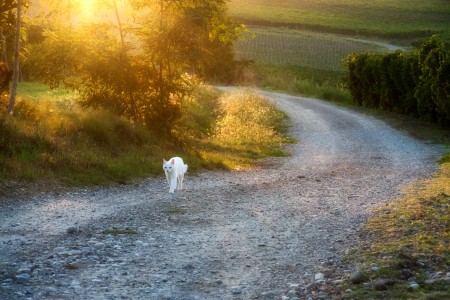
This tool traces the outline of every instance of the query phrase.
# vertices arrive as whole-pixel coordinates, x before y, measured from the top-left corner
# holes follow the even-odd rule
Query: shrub
[[[275,129],[276,125],[283,116],[276,108],[263,97],[248,91],[238,93],[228,94],[219,99],[219,119],[214,128],[214,137],[223,144],[241,145],[268,146],[274,143],[281,143],[281,138]]]
[[[367,52],[349,55],[345,60],[348,72],[346,82],[355,104],[378,108],[389,111],[396,111],[400,113],[414,115],[445,125],[450,125],[450,53],[443,44],[438,42],[437,36],[433,36],[422,45],[420,49],[406,53],[399,51],[382,55]]]

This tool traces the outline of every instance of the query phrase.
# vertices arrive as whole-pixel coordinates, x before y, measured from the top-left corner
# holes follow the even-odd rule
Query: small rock
[[[383,291],[388,289],[388,284],[386,280],[384,279],[378,279],[374,282],[373,286],[374,285],[375,290],[379,291]]]
[[[401,277],[404,279],[408,279],[414,277],[414,275],[410,269],[402,269],[401,272]]]
[[[420,285],[416,283],[412,283],[411,282],[410,287],[412,290],[416,290],[420,288]]]
[[[325,277],[323,273],[317,273],[316,275],[315,273],[314,280],[316,282],[323,282],[325,279]]]
[[[265,299],[275,299],[276,297],[276,293],[272,291],[267,291],[269,292],[265,292],[261,294],[262,298]]]
[[[315,288],[316,284],[317,283],[313,282],[308,284],[304,287],[304,290],[309,290]]]
[[[365,273],[359,270],[354,272],[350,275],[350,281],[354,284],[358,284],[362,283],[367,280],[367,277]]]
[[[94,244],[94,247],[97,248],[101,248],[105,247],[105,243],[101,242],[98,242]]]
[[[74,263],[67,263],[69,264],[65,264],[64,267],[65,269],[72,270],[78,269],[78,265]]]
[[[380,267],[376,265],[372,265],[374,266],[371,266],[371,271],[375,273],[379,272],[380,271]]]
[[[242,294],[242,290],[241,288],[236,286],[237,287],[233,287],[231,288],[232,294],[236,295],[241,294]]]
[[[74,234],[78,232],[78,227],[74,226],[70,227],[67,229],[67,234]]]
[[[297,297],[297,293],[296,290],[289,290],[287,294],[285,295],[288,296],[291,300],[293,297]]]
[[[31,279],[30,275],[28,274],[19,274],[18,276],[17,274],[15,278],[17,283],[20,284],[28,283]]]

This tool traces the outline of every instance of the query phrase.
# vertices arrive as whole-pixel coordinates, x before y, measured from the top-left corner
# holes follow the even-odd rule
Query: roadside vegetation
[[[348,71],[346,81],[355,105],[370,107],[387,111],[391,111],[424,119],[433,122],[438,122],[444,126],[450,127],[450,53],[436,36],[432,36],[416,50],[407,52],[397,51],[386,54],[378,54],[369,52],[355,53],[348,56],[345,61]]]
[[[181,106],[181,117],[167,134],[156,134],[145,126],[130,123],[128,120],[103,109],[83,109],[77,104],[79,94],[62,89],[52,90],[41,84],[23,82],[20,86],[19,95],[14,118],[3,118],[0,123],[0,177],[1,181],[16,180],[35,180],[57,179],[69,185],[84,185],[118,183],[129,183],[136,179],[148,176],[160,176],[162,171],[162,159],[177,155],[183,157],[193,173],[201,169],[238,169],[250,167],[255,160],[270,155],[285,155],[281,148],[286,130],[285,116],[266,100],[255,94],[248,92],[237,94],[223,94],[209,86],[199,83],[192,95]],[[257,122],[260,131],[251,130]],[[5,109],[6,103],[2,102],[1,109]]]
[[[53,180],[76,186],[131,182],[137,178],[162,174],[162,159],[181,155],[189,165],[191,173],[201,169],[236,169],[247,168],[256,160],[267,155],[282,155],[282,151],[274,150],[281,146],[285,117],[266,101],[252,94],[224,96],[201,82],[206,79],[224,82],[231,80],[237,64],[232,51],[235,42],[246,29],[226,15],[226,3],[220,0],[208,1],[77,1],[25,1],[8,0],[0,5],[0,167],[1,191],[15,190],[14,182]],[[17,61],[14,41],[21,41],[20,72],[21,79],[16,100],[15,81],[10,82]],[[259,125],[262,132],[255,138],[248,128],[250,121]],[[247,112],[238,127],[227,119],[237,120],[239,111]],[[20,39],[16,24],[23,23],[24,38]],[[21,14],[20,7],[27,15],[23,22],[19,22]],[[224,138],[225,132],[236,139],[231,142]],[[234,101],[244,96],[246,101]],[[99,17],[93,15],[93,11],[99,12]]]
[[[353,291],[345,296],[349,299],[448,299],[450,295],[450,287],[448,273],[450,266],[450,162],[448,158],[442,160],[439,172],[433,178],[418,182],[405,189],[406,196],[399,199],[394,199],[386,205],[376,210],[361,234],[363,242],[346,258],[354,265],[359,265],[362,271],[367,276],[363,282],[359,284],[346,283],[341,287],[343,291],[349,288]]]

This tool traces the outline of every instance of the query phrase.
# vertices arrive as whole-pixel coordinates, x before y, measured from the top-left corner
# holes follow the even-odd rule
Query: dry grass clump
[[[224,145],[244,146],[249,147],[267,147],[281,144],[284,139],[277,128],[282,120],[285,118],[284,114],[277,110],[274,105],[266,99],[259,95],[246,90],[234,93],[228,94],[219,99],[218,108],[219,118],[214,129],[214,139],[218,142]]]

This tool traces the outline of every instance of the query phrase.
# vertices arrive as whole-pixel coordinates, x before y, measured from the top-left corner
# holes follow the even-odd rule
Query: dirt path
[[[0,299],[259,299],[332,298],[325,290],[310,294],[308,287],[316,274],[323,273],[326,281],[328,270],[333,269],[346,274],[340,259],[346,249],[357,241],[356,234],[372,209],[399,194],[402,186],[419,178],[429,176],[437,167],[436,160],[443,150],[439,146],[423,144],[375,119],[321,101],[272,93],[268,95],[291,117],[291,135],[301,141],[297,144],[288,146],[291,157],[270,159],[258,170],[241,172],[206,172],[196,176],[187,176],[184,191],[169,196],[164,178],[144,180],[138,185],[74,191],[62,194],[41,194],[19,204],[9,201],[0,204]],[[128,234],[112,235],[104,232],[110,229],[127,230]]]

